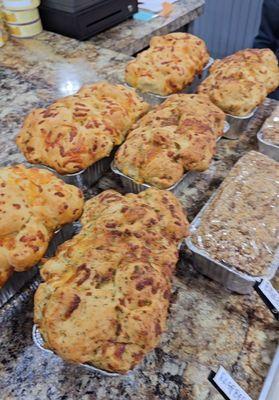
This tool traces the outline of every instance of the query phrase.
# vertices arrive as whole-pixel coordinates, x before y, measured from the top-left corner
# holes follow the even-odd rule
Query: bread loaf
[[[55,257],[47,261],[41,269],[41,275],[45,282],[40,285],[35,295],[35,322],[38,326],[47,347],[67,361],[90,364],[103,370],[124,373],[131,369],[142,360],[146,353],[153,349],[159,341],[161,332],[165,331],[171,287],[171,280],[178,258],[178,246],[182,238],[187,235],[188,223],[178,200],[171,193],[154,189],[150,189],[138,195],[130,194],[124,196],[112,190],[105,191],[85,204],[85,210],[81,220],[82,228],[79,234],[61,246]]]
[[[200,73],[209,60],[209,55],[204,41],[193,35],[179,32],[181,33],[173,33],[162,36],[156,36],[151,39],[149,49],[138,54],[137,58],[127,64],[125,78],[127,83],[143,92],[150,92],[161,95],[166,95],[178,92],[193,81],[195,76]]]
[[[170,96],[166,101],[143,117],[129,134],[125,142],[116,153],[115,164],[119,170],[139,183],[146,183],[161,189],[169,188],[181,178],[186,170],[202,171],[207,169],[215,152],[216,140],[223,133],[225,114],[212,103],[207,96],[181,94]]]
[[[201,84],[198,89],[198,93],[203,93],[208,95],[212,101],[226,113],[236,116],[246,116],[258,106],[261,104],[267,95],[278,87],[279,83],[279,71],[277,58],[271,50],[267,49],[246,49],[238,52],[221,60],[216,60],[210,69],[210,74]]]
[[[138,97],[133,90],[119,85],[114,85],[104,82],[83,87],[76,95],[63,98],[58,100],[45,109],[34,109],[26,118],[17,139],[17,145],[31,164],[42,164],[50,167],[62,174],[68,174],[78,172],[90,166],[104,157],[109,156],[114,146],[121,144],[133,123],[148,110],[149,106]]]
[[[0,169],[0,287],[3,286],[13,271],[23,271],[27,270],[38,262],[43,256],[54,232],[58,228],[62,225],[73,221],[79,218],[82,212],[83,206],[83,196],[79,189],[73,186],[66,184],[49,171],[40,169],[33,168],[29,169],[22,165],[17,165]]]
[[[269,275],[271,263],[274,262],[276,252],[279,248],[278,234],[279,222],[279,163],[260,153],[252,151],[243,156],[235,165],[220,187],[201,217],[198,228],[193,232],[192,240],[197,247],[208,254],[210,258],[223,263],[227,266],[252,276],[259,276]]]

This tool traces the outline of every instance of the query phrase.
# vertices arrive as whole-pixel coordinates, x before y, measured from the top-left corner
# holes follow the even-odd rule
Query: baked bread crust
[[[207,96],[201,95],[177,94],[171,96],[163,103],[140,119],[128,136],[125,142],[116,153],[115,162],[117,168],[137,182],[150,184],[161,189],[169,188],[181,178],[185,171],[202,171],[207,169],[215,152],[216,140],[223,133],[225,114],[209,100]]]
[[[172,193],[150,189],[137,195],[131,194],[124,196],[112,190],[106,191],[86,202],[84,212],[81,221],[83,226],[81,232],[60,247],[55,256],[44,264],[41,270],[41,274],[45,282],[40,285],[35,295],[35,322],[38,326],[47,347],[67,361],[91,364],[98,368],[109,371],[124,373],[131,369],[142,360],[146,353],[153,349],[159,341],[160,335],[165,330],[171,287],[171,277],[178,259],[178,245],[188,232],[188,223],[181,205]]]
[[[161,95],[168,95],[180,91],[194,80],[194,77],[200,73],[209,60],[209,55],[204,41],[193,35],[186,33],[172,33],[162,36],[156,36],[151,39],[149,49],[138,54],[135,60],[128,63],[126,67],[125,79],[127,83],[143,92],[149,92]]]
[[[126,88],[120,85],[113,85],[106,82],[102,82],[85,86],[75,95],[61,98],[45,109],[35,109],[27,116],[16,141],[18,146],[30,163],[49,166],[61,174],[75,173],[85,169],[104,157],[109,156],[114,146],[122,143],[133,123],[149,109],[149,105],[140,99],[133,89]]]
[[[66,184],[52,173],[46,170],[33,168],[29,169],[22,165],[17,165],[0,169],[0,197],[1,201],[0,212],[0,287],[2,287],[14,271],[26,271],[38,262],[43,256],[55,230],[64,224],[74,221],[80,217],[83,207],[83,197],[81,191],[75,187]]]
[[[212,101],[226,113],[237,116],[245,116],[252,112],[255,108],[261,104],[267,95],[278,87],[279,83],[279,71],[277,58],[271,50],[267,49],[246,49],[238,52],[221,60],[216,60],[210,69],[210,74],[201,84],[198,89],[198,93],[203,93],[208,95]]]

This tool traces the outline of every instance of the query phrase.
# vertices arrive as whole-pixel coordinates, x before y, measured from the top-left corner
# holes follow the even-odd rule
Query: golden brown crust
[[[260,105],[267,95],[278,87],[279,83],[279,71],[277,58],[271,50],[267,49],[246,49],[238,52],[221,60],[216,60],[210,69],[210,75],[201,84],[198,89],[199,93],[207,94],[213,102],[227,113],[236,116],[243,116],[247,115],[259,105]]]
[[[66,184],[49,171],[35,168],[29,169],[22,165],[18,165],[0,169],[0,287],[3,286],[13,271],[23,271],[27,270],[39,261],[43,256],[47,248],[54,231],[63,224],[71,222],[79,218],[82,212],[83,206],[83,196],[78,188]]]
[[[161,189],[169,188],[181,178],[185,171],[191,170],[202,171],[207,169],[215,151],[216,139],[221,136],[224,128],[225,114],[219,109],[205,95],[194,95],[179,94],[171,96],[162,104],[141,118],[129,134],[125,142],[116,153],[115,162],[117,167],[126,175],[138,182],[150,184]]]
[[[63,98],[58,100],[45,109],[34,109],[26,118],[17,139],[17,145],[30,163],[47,165],[62,174],[78,172],[86,168],[110,154],[114,146],[122,143],[128,131],[134,122],[148,110],[149,106],[138,97],[133,89],[129,89],[119,85],[113,85],[106,82],[101,82],[96,84],[84,86],[76,95]]]
[[[178,257],[177,247],[182,238],[187,235],[188,224],[180,203],[172,193],[150,189],[138,195],[130,194],[123,196],[112,190],[106,191],[86,203],[82,221],[83,227],[80,233],[61,246],[55,257],[46,262],[40,271],[45,282],[41,284],[35,295],[35,321],[43,336],[46,346],[66,360],[74,362],[89,363],[101,369],[123,373],[131,369],[142,360],[145,354],[156,346],[165,327],[171,286],[171,279]]]
[[[195,75],[200,73],[209,60],[209,55],[204,41],[193,35],[186,33],[173,33],[163,36],[156,36],[151,39],[149,49],[140,53],[135,60],[127,63],[125,78],[127,83],[143,92],[149,92],[161,95],[166,95],[178,92],[193,81]]]

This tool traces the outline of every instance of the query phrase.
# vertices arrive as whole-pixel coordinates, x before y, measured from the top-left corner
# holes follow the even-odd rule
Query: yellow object
[[[40,4],[40,0],[3,0],[3,4],[6,9],[9,10],[27,10],[37,8]]]
[[[8,34],[3,16],[2,10],[0,8],[0,47],[1,47],[7,42],[8,38]]]
[[[38,20],[34,22],[29,24],[19,25],[8,24],[7,23],[10,34],[14,37],[23,38],[32,37],[38,34],[42,31],[42,25],[40,20]]]
[[[39,12],[37,8],[34,8],[36,9],[19,11],[4,10],[4,16],[6,21],[10,24],[28,24],[32,22],[36,21],[40,19]]]

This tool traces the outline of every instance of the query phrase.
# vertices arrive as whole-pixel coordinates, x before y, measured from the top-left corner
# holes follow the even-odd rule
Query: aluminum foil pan
[[[258,146],[260,152],[275,160],[279,162],[279,146],[275,145],[270,142],[265,141],[263,138],[263,132],[261,131],[257,132]]]
[[[100,160],[95,163],[91,166],[83,170],[76,173],[70,174],[66,174],[64,175],[60,174],[53,169],[49,167],[45,166],[40,166],[49,170],[66,183],[76,186],[81,189],[84,190],[91,187],[95,182],[99,180],[108,169],[113,158],[113,154]]]
[[[53,351],[45,348],[44,346],[44,342],[43,338],[40,333],[38,327],[35,325],[33,325],[32,334],[33,340],[36,346],[45,352],[55,355],[55,356],[60,358],[60,357],[56,355]],[[89,364],[82,364],[80,363],[76,365],[79,365],[93,372],[96,372],[104,376],[111,377],[118,376],[122,376],[125,374],[122,374],[114,373],[99,369]],[[127,376],[130,372],[124,375]]]
[[[259,400],[278,400],[279,388],[279,347],[278,347],[276,352],[271,366],[266,377],[262,390],[258,399]]]
[[[35,277],[38,272],[38,268],[39,267],[35,266],[27,271],[21,272],[15,272],[10,278],[7,282],[0,290],[0,308],[4,305],[28,283]],[[52,257],[55,253],[58,246],[65,241],[71,238],[75,232],[76,227],[75,223],[71,224],[66,224],[60,229],[56,231],[53,238],[50,242],[49,246],[46,253],[44,257]]]
[[[191,94],[196,92],[196,90],[202,81],[207,77],[209,73],[209,69],[215,60],[211,57],[210,58],[208,62],[200,74],[197,74],[191,84],[187,85],[184,89],[179,92],[174,94]],[[155,104],[159,104],[172,95],[161,95],[150,92],[142,92],[138,89],[135,89],[138,93],[144,100],[153,105]],[[127,83],[125,83],[125,85],[131,88],[133,87]]]
[[[202,274],[220,283],[228,289],[239,294],[248,294],[253,291],[253,287],[256,281],[260,281],[262,279],[270,280],[274,277],[279,265],[279,248],[276,254],[273,261],[270,266],[268,271],[265,275],[257,276],[252,276],[236,270],[233,266],[229,266],[224,263],[214,259],[205,251],[194,245],[191,239],[191,234],[195,232],[199,226],[204,212],[215,196],[214,194],[209,201],[205,205],[191,223],[190,228],[190,235],[185,241],[187,247],[191,250],[194,267]]]
[[[143,183],[137,183],[135,180],[124,174],[116,167],[114,161],[111,164],[111,170],[117,175],[119,175],[125,191],[134,193],[136,194],[141,192],[149,188],[152,188],[153,186]],[[190,171],[192,172],[188,172],[182,176],[180,180],[178,181],[173,185],[166,189],[164,190],[175,192],[175,190],[179,188],[178,187],[183,181],[183,186],[186,187],[190,185],[194,180],[197,176],[198,172],[194,172]]]
[[[239,138],[240,135],[245,131],[247,127],[249,122],[254,115],[257,109],[256,107],[251,113],[243,117],[234,116],[229,114],[226,114],[226,118],[227,122],[229,125],[229,130],[228,128],[226,132],[224,132],[223,137],[234,140]]]

